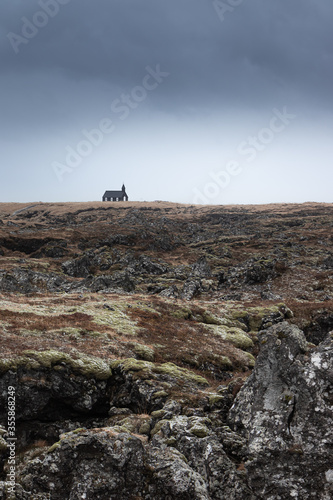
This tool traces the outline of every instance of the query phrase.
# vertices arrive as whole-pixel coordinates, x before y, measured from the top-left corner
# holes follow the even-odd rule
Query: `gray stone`
[[[229,422],[233,429],[248,439],[248,450],[250,458],[246,464],[249,484],[257,498],[268,500],[280,498],[284,500],[295,498],[306,500],[313,498],[320,500],[328,500],[333,495],[333,484],[329,481],[333,458],[332,446],[333,438],[333,343],[331,337],[310,352],[304,334],[299,329],[284,322],[274,326],[259,335],[261,349],[253,372],[238,394],[229,414]]]

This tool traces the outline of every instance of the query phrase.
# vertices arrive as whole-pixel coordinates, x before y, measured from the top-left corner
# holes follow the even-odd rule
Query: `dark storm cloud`
[[[7,36],[9,32],[20,34],[23,26],[22,17],[31,20],[42,4],[49,5],[48,1],[7,1],[0,6],[2,43],[1,47],[2,75],[9,75],[22,81],[30,75],[49,74],[61,75],[70,80],[81,82],[99,80],[110,86],[131,87],[141,79],[146,66],[159,64],[172,75],[161,95],[159,105],[163,108],[178,107],[182,105],[223,107],[242,106],[275,105],[295,100],[298,106],[314,102],[324,107],[331,104],[331,92],[333,52],[332,18],[333,6],[331,0],[278,0],[245,0],[225,14],[223,23],[217,13],[229,2],[216,2],[209,0],[115,0],[70,0],[59,6],[59,11],[29,42],[18,46],[19,54],[15,53]],[[56,77],[53,85],[58,84]]]
[[[333,0],[1,0],[0,5],[0,145],[2,156],[1,201],[43,199],[63,201],[101,198],[99,192],[128,179],[132,182],[131,199],[165,199],[192,203],[194,192],[207,193],[212,183],[211,172],[218,177],[230,160],[237,158],[238,145],[263,137],[250,170],[245,163],[239,176],[232,178],[226,189],[219,189],[214,202],[304,201],[308,199],[330,200],[332,171],[327,159],[332,157],[330,132],[332,127]],[[272,132],[267,127],[276,111],[297,116],[284,131],[271,137]],[[145,76],[158,68],[169,75],[149,92],[142,87]],[[96,130],[104,119],[112,120],[114,133],[105,133],[98,146],[86,137],[101,137],[101,130]],[[119,114],[111,104],[134,96],[138,99]],[[55,163],[64,165],[66,174],[62,183],[58,183],[53,167]],[[69,150],[73,157],[85,149],[89,154],[82,154],[77,168],[68,160]],[[287,199],[285,178],[289,183],[289,194]],[[112,179],[112,185],[105,186],[107,179]]]

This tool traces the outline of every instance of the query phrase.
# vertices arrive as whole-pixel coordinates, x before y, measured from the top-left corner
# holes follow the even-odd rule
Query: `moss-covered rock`
[[[152,396],[152,400],[155,400],[160,398],[164,398],[168,397],[169,394],[165,391],[163,390],[162,390],[155,392]]]
[[[137,332],[138,328],[135,321],[132,320],[127,313],[127,305],[121,302],[117,303],[112,302],[112,305],[106,304],[110,307],[104,308],[105,304],[101,305],[97,313],[96,308],[92,309],[93,317],[93,322],[99,325],[107,326],[111,328],[120,334],[128,336],[134,336]],[[87,313],[89,311],[86,309]]]
[[[189,370],[179,367],[172,363],[165,363],[161,365],[155,365],[155,370],[154,368],[155,373],[161,374],[165,374],[177,379],[180,379],[198,384],[199,385],[209,385],[207,381],[204,377],[198,375]]]
[[[164,409],[160,409],[160,410],[153,411],[151,414],[151,418],[152,417],[155,419],[159,420],[163,418],[166,412]]]
[[[147,422],[142,423],[140,427],[139,428],[139,434],[145,435],[149,436],[151,428],[150,421],[145,421]]]
[[[268,307],[262,307],[260,306],[247,308],[246,310],[241,310],[237,309],[231,311],[231,315],[233,319],[239,320],[243,322],[247,325],[249,330],[253,332],[257,332],[263,328],[267,328],[273,324],[283,321],[283,319],[289,319],[293,317],[292,311],[283,303],[279,303]]]
[[[205,324],[218,325],[220,325],[225,324],[222,319],[221,319],[215,315],[210,311],[208,310],[204,310],[200,315],[200,321]]]
[[[58,447],[59,448],[61,443],[60,442],[59,440],[58,442],[56,442],[48,449],[47,453],[51,453],[55,451]]]
[[[213,325],[209,325],[205,326],[210,330],[212,334],[218,335],[222,340],[229,342],[236,347],[245,350],[253,348],[254,344],[250,336],[241,329],[233,327],[229,328],[223,326]]]
[[[205,425],[201,425],[197,424],[190,428],[190,432],[197,437],[202,438],[203,438],[209,435],[209,430]]]
[[[191,309],[187,307],[181,307],[183,308],[175,309],[177,310],[171,312],[170,315],[178,319],[183,319],[187,320],[192,318],[193,316]]]
[[[147,361],[154,361],[155,353],[154,349],[142,344],[136,344],[138,343],[134,344],[132,348],[135,353],[139,359]]]
[[[151,431],[151,436],[153,436],[157,434],[162,428],[164,424],[168,422],[168,420],[164,419],[162,419],[157,422],[154,427]]]
[[[0,360],[0,373],[3,373],[9,370],[16,370],[20,367],[23,367],[29,370],[37,370],[41,368],[54,369],[61,364],[66,365],[78,374],[86,376],[89,378],[95,378],[99,380],[106,380],[112,375],[111,368],[107,362],[99,358],[86,355],[82,353],[78,353],[76,360],[68,354],[58,351],[53,350],[41,351],[27,350],[22,353],[22,355],[15,358]]]
[[[127,358],[127,359],[111,361],[111,368],[115,370],[115,369],[120,368],[123,372],[127,373],[130,372],[149,371],[153,365],[153,363],[146,361],[142,360],[138,360],[134,358]]]
[[[216,393],[212,394],[208,397],[209,404],[211,407],[219,404],[224,402],[225,398],[225,395]]]
[[[126,373],[131,372],[136,373],[136,377],[145,379],[150,378],[158,378],[158,375],[165,375],[181,381],[194,383],[198,385],[209,385],[205,378],[187,369],[179,367],[172,363],[156,364],[148,361],[138,360],[133,358],[129,358],[124,360],[116,360],[111,362],[112,369],[119,369]]]
[[[246,356],[247,360],[247,365],[249,368],[253,368],[255,366],[256,360],[254,356],[250,353],[248,352],[244,352],[244,356]]]
[[[189,429],[190,433],[196,436],[196,437],[203,438],[209,435],[210,433],[209,427],[212,423],[210,419],[208,418],[195,417],[191,417],[190,419],[189,417],[189,423],[190,427]]]

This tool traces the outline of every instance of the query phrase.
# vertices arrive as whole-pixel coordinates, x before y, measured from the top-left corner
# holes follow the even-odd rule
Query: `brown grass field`
[[[110,359],[147,356],[142,349],[147,348],[151,360],[160,363],[169,361],[203,374],[213,382],[247,373],[257,352],[257,334],[263,317],[271,314],[283,303],[294,312],[293,322],[310,332],[317,328],[329,329],[333,307],[333,272],[330,259],[333,237],[333,205],[318,203],[218,206],[195,206],[158,201],[117,203],[90,202],[64,203],[0,203],[0,285],[9,279],[12,284],[27,274],[37,287],[35,291],[27,292],[18,284],[16,289],[0,288],[0,331],[2,357],[20,356],[27,349],[43,350],[56,349],[75,355],[80,352]],[[88,289],[51,292],[47,289],[49,276],[57,276],[71,287],[85,283],[84,278],[65,274],[63,265],[66,261],[79,262],[82,258],[92,262],[87,272],[91,279],[129,271],[136,287],[131,291],[111,291],[95,293]],[[200,279],[201,292],[190,300],[182,299],[181,292],[186,280]],[[167,270],[160,275],[141,267],[142,256],[154,263],[163,263]],[[193,268],[203,257],[209,266],[210,275],[193,278]],[[179,290],[178,297],[164,298],[158,292],[172,286]],[[247,277],[249,272],[256,272],[256,266],[270,271],[251,281]],[[216,325],[211,325],[207,319],[209,315],[214,317]],[[246,316],[246,325],[238,320]]]

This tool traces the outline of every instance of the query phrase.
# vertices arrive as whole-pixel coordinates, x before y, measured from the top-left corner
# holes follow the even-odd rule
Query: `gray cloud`
[[[232,121],[233,116],[243,122],[253,119],[253,129],[266,120],[274,107],[288,106],[298,117],[298,129],[308,128],[308,120],[323,118],[332,120],[333,36],[331,26],[333,3],[329,0],[278,0],[246,0],[226,15],[222,23],[211,0],[95,0],[61,0],[42,0],[36,1],[4,0],[0,7],[1,108],[2,120],[1,130],[6,152],[10,151],[8,144],[16,144],[39,134],[50,147],[51,161],[69,143],[79,140],[81,127],[92,127],[105,116],[110,116],[110,103],[124,92],[129,92],[142,81],[148,65],[154,68],[158,64],[171,75],[157,91],[149,93],[148,100],[135,111],[138,128],[147,127],[146,118],[157,125],[168,116],[192,126],[199,121],[206,127],[210,117],[212,130],[220,116],[224,129],[226,117]],[[36,12],[43,10],[40,5],[60,11],[53,17],[49,15],[45,27],[38,28],[34,36],[19,44],[9,33],[21,35],[27,19],[31,22],[37,21]],[[236,143],[243,139],[243,132],[238,132],[235,124],[230,138]],[[13,170],[20,170],[19,160],[12,161]],[[38,165],[41,161],[37,152],[32,161]]]
[[[43,71],[58,71],[75,81],[100,79],[112,85],[131,86],[140,78],[143,68],[148,64],[161,63],[174,75],[169,88],[170,95],[182,93],[182,97],[220,97],[223,102],[223,91],[231,93],[224,98],[229,102],[240,97],[242,101],[261,98],[264,92],[268,99],[277,94],[288,96],[289,86],[297,86],[304,96],[321,93],[323,100],[329,92],[329,78],[332,74],[333,38],[331,27],[333,5],[328,0],[315,3],[311,0],[269,2],[261,0],[245,1],[228,14],[223,24],[219,19],[210,0],[181,0],[165,2],[157,0],[90,1],[86,0],[72,0],[66,5],[60,6],[59,13],[26,45],[18,45],[19,53],[16,57],[8,39],[3,39],[1,54],[3,72],[27,73]],[[19,34],[23,26],[22,17],[32,20],[34,13],[40,9],[38,2],[23,2],[7,2],[2,8],[2,32],[9,30]]]

